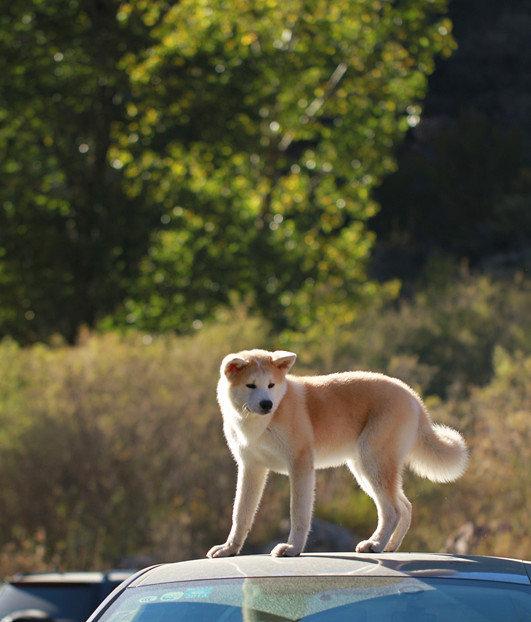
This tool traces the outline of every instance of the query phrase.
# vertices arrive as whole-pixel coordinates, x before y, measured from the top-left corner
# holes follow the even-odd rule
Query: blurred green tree
[[[0,231],[0,331],[24,340],[41,339],[56,331],[73,340],[81,324],[129,324],[151,330],[186,330],[227,303],[241,298],[280,328],[308,326],[317,315],[347,316],[356,299],[376,288],[366,283],[365,266],[372,241],[364,223],[377,210],[370,191],[383,175],[393,169],[392,148],[407,128],[413,109],[423,95],[435,54],[451,52],[450,22],[442,16],[446,0],[360,1],[273,0],[257,5],[246,0],[104,2],[19,0],[12,3],[2,18],[0,115],[3,121],[0,143],[4,152]]]
[[[329,2],[270,1],[259,8],[247,1],[199,3],[191,0],[178,3],[162,16],[155,3],[130,3],[131,16],[140,14],[147,23],[158,22],[153,31],[154,45],[140,55],[127,57],[136,101],[130,106],[130,122],[123,129],[118,157],[124,164],[134,197],[149,193],[154,203],[164,205],[163,227],[155,233],[149,255],[142,264],[141,275],[117,318],[146,329],[186,328],[209,315],[236,294],[280,328],[305,328],[322,313],[347,317],[355,299],[375,288],[366,284],[365,265],[372,241],[364,223],[377,209],[369,194],[382,175],[394,168],[390,150],[407,128],[410,107],[422,96],[435,53],[451,50],[450,25],[446,19],[435,19],[446,3],[358,1]]]
[[[24,341],[43,339],[56,332],[73,341],[80,325],[93,325],[102,312],[110,312],[123,297],[126,285],[134,275],[140,258],[146,253],[150,230],[157,221],[156,208],[127,196],[123,182],[123,173],[109,157],[113,125],[124,116],[130,78],[118,63],[126,51],[146,45],[148,30],[143,23],[131,21],[126,28],[116,17],[121,2],[114,0],[103,1],[61,0],[51,3],[44,0],[16,0],[4,6],[0,20],[0,140],[2,185],[0,191],[0,332]]]

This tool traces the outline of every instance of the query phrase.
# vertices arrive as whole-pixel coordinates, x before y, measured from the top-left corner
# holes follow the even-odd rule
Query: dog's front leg
[[[310,527],[314,501],[315,489],[315,474],[313,456],[311,451],[302,451],[293,461],[290,471],[290,508],[291,528],[287,543],[279,543],[271,552],[271,556],[298,556],[303,551]]]
[[[261,466],[253,464],[245,464],[243,462],[238,464],[238,472],[236,494],[233,508],[232,527],[226,542],[223,544],[212,547],[207,554],[209,558],[230,556],[237,555],[240,551],[251,528],[264,488],[267,476],[267,469]]]

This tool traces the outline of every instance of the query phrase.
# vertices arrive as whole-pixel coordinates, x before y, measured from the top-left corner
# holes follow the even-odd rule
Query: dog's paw
[[[225,557],[234,556],[239,553],[239,546],[235,544],[227,543],[222,544],[214,546],[208,551],[207,556],[209,558]]]
[[[380,542],[372,540],[365,540],[358,543],[356,547],[356,552],[361,553],[378,553],[382,551],[384,547]]]
[[[280,557],[284,556],[288,557],[292,557],[300,555],[301,550],[292,545],[288,543],[280,543],[275,546],[271,552],[271,556],[276,557]]]

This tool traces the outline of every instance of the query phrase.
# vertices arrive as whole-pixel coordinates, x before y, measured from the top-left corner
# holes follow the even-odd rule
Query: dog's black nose
[[[272,402],[271,400],[261,400],[259,403],[260,407],[265,411],[263,412],[269,412],[272,408],[273,403]]]

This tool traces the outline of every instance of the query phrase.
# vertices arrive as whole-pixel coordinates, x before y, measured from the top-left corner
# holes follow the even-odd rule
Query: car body
[[[0,622],[20,622],[34,620],[61,622],[84,622],[94,610],[111,592],[135,571],[129,570],[118,570],[105,573],[99,572],[79,572],[23,574],[15,576],[0,587]]]
[[[104,601],[91,617],[89,622],[250,622],[340,622],[344,620],[390,620],[397,622],[424,620],[431,622],[488,622],[506,620],[515,622],[531,620],[531,585],[528,562],[503,558],[412,553],[368,554],[348,553],[320,553],[291,558],[277,558],[255,555],[189,561],[150,567],[134,575]]]

